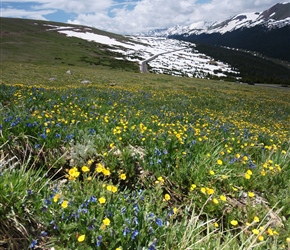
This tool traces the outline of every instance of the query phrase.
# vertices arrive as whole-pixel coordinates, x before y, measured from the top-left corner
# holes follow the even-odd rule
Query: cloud
[[[1,16],[9,17],[22,18],[24,17],[30,19],[42,20],[46,20],[45,16],[50,14],[55,13],[55,10],[50,10],[32,11],[22,9],[4,8],[2,9],[1,10]]]
[[[113,32],[127,34],[144,31],[152,29],[163,28],[178,25],[189,25],[194,22],[199,21],[219,21],[237,14],[245,12],[249,12],[262,11],[281,1],[278,0],[179,0],[99,0],[61,0],[32,0],[28,1],[20,0],[6,0],[2,9],[2,16],[12,16],[32,18],[38,16],[38,19],[45,19],[48,14],[54,13],[60,10],[64,13],[74,13],[74,19],[63,16],[64,22],[74,23],[86,25]],[[21,3],[30,4],[28,9],[20,10],[13,7]]]

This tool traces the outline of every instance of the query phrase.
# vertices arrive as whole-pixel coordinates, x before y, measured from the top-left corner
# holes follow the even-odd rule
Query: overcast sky
[[[121,34],[128,34],[177,25],[189,25],[197,21],[218,21],[235,15],[240,13],[262,11],[267,9],[280,2],[289,2],[289,0],[280,1],[274,0],[126,0],[32,0],[28,1],[20,0],[1,0],[1,17],[15,17],[63,22],[87,25],[96,28]]]

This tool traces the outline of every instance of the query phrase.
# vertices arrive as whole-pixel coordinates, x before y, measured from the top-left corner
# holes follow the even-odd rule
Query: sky
[[[195,22],[202,21],[219,21],[233,16],[237,14],[251,12],[260,12],[269,8],[277,3],[286,1],[268,0],[32,0],[28,1],[22,0],[1,0],[1,17],[12,17],[54,21],[66,23],[80,24],[120,34],[133,34],[161,28],[165,28],[177,25],[189,25]]]

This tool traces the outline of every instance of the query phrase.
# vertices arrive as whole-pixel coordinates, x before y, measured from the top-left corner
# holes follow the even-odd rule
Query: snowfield
[[[138,62],[140,66],[143,61],[148,60],[147,64],[150,66],[150,72],[161,74],[168,74],[176,76],[180,76],[204,78],[208,78],[212,76],[221,77],[226,77],[229,72],[239,75],[239,72],[233,70],[230,65],[216,60],[204,54],[199,53],[196,49],[194,44],[187,42],[157,37],[149,37],[131,36],[127,37],[130,41],[119,41],[110,37],[94,33],[87,30],[74,29],[71,27],[65,31],[65,27],[54,27],[58,32],[70,37],[75,37],[94,42],[107,45],[111,47],[111,51],[121,54],[124,57],[116,57],[117,60],[126,60]]]

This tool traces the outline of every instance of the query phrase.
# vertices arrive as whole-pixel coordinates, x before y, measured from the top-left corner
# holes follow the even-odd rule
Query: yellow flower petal
[[[85,235],[80,235],[78,238],[78,242],[83,242],[85,239]]]

